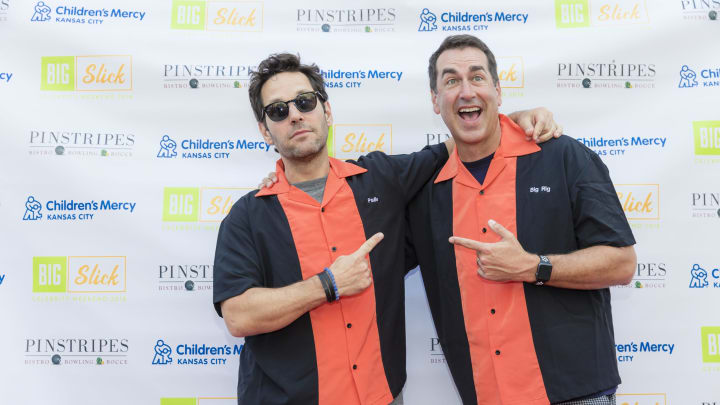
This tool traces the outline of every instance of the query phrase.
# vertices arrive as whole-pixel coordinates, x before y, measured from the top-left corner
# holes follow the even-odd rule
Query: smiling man
[[[406,377],[405,364],[404,280],[406,227],[404,209],[417,192],[447,160],[450,144],[433,145],[413,154],[389,156],[375,151],[353,162],[329,158],[327,150],[328,129],[332,122],[332,111],[318,67],[302,64],[295,55],[277,54],[262,61],[251,77],[248,95],[264,141],[275,146],[281,157],[276,166],[278,182],[265,190],[251,192],[238,200],[222,223],[218,235],[214,267],[214,305],[232,335],[246,338],[239,365],[238,404],[399,404]],[[540,129],[550,123],[544,140],[552,136],[556,129],[545,110],[524,114],[527,122],[535,121]],[[520,133],[520,142],[527,142],[525,133]]]
[[[464,404],[518,405],[563,404],[615,404],[614,392],[620,382],[615,355],[609,285],[630,283],[636,267],[633,237],[606,168],[596,154],[566,135],[539,145],[521,141],[522,130],[499,112],[501,92],[494,55],[481,40],[466,34],[446,38],[428,62],[433,110],[442,117],[456,143],[455,152],[409,205],[409,223],[435,325],[451,374]]]

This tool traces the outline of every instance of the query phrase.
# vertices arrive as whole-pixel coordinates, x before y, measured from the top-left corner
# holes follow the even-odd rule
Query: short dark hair
[[[295,55],[287,53],[279,53],[271,55],[260,63],[257,68],[250,73],[249,95],[250,103],[257,121],[260,122],[263,120],[263,103],[261,95],[262,86],[274,75],[285,72],[299,72],[304,74],[308,79],[313,89],[321,94],[323,101],[328,101],[328,96],[325,90],[324,81],[319,68],[316,64],[307,65],[301,63],[299,55]]]
[[[441,53],[451,49],[476,48],[484,52],[488,61],[488,66],[494,85],[500,81],[497,72],[497,64],[494,55],[487,45],[477,37],[470,35],[464,34],[462,35],[455,35],[447,37],[441,44],[437,50],[432,54],[429,60],[428,72],[430,81],[430,87],[432,91],[437,92],[437,61]]]

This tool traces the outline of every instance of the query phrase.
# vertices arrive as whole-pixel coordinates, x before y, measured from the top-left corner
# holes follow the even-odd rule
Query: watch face
[[[536,273],[536,277],[537,283],[535,284],[541,285],[550,280],[552,270],[552,266],[548,258],[545,256],[540,255],[540,261]]]
[[[540,280],[547,281],[549,280],[552,267],[548,265],[544,264],[542,264],[538,270],[538,279]]]

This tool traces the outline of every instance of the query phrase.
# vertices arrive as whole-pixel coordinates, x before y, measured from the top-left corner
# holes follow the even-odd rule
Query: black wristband
[[[323,271],[324,277],[325,279],[330,293],[330,297],[331,297],[329,302],[333,302],[337,300],[338,298],[335,287],[334,286],[334,281],[331,276],[326,272],[328,271]]]
[[[324,290],[326,297],[327,302],[332,302],[335,300],[334,293],[329,277],[324,271],[320,273],[318,273],[318,276],[320,280]]]

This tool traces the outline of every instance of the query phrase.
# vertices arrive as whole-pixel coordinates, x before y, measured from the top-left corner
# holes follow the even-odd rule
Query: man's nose
[[[467,80],[463,80],[461,84],[461,90],[460,97],[464,99],[472,99],[475,95],[470,84]]]
[[[295,122],[304,120],[303,119],[303,113],[300,112],[297,108],[294,102],[290,103],[289,104],[289,112],[288,116],[291,122]]]

